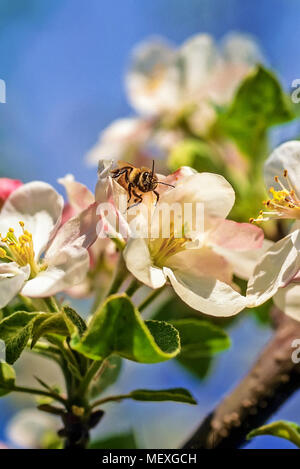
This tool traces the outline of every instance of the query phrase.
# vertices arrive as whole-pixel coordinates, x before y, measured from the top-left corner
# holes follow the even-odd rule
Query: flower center
[[[32,234],[24,228],[24,222],[20,221],[19,224],[22,229],[22,235],[17,238],[14,232],[14,228],[9,228],[5,238],[0,235],[0,239],[2,243],[2,247],[0,247],[0,259],[16,262],[21,267],[25,266],[29,264],[31,271],[31,278],[36,276],[40,269],[35,260],[35,256],[32,237]]]
[[[282,183],[278,176],[274,177],[275,182],[279,184],[282,190],[275,190],[273,186],[269,190],[272,196],[271,198],[262,203],[271,211],[265,211],[261,210],[258,217],[256,219],[252,218],[248,221],[252,222],[256,222],[265,221],[271,219],[281,218],[300,219],[300,201],[297,196],[295,190],[290,181],[288,175],[288,171],[284,169],[283,175],[285,183]]]
[[[151,256],[156,266],[161,267],[165,266],[168,259],[172,256],[186,249],[186,244],[192,240],[188,237],[184,237],[184,229],[182,231],[183,237],[176,237],[174,230],[174,226],[175,225],[171,224],[170,231],[170,238],[154,238],[150,239],[150,244],[149,248]]]
[[[162,82],[166,74],[166,67],[161,64],[156,64],[153,68],[147,80],[146,86],[149,93],[155,92],[158,89]]]

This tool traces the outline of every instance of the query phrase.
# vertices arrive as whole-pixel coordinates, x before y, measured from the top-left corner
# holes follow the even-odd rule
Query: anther
[[[5,250],[6,249],[4,249],[0,247],[0,258],[6,258],[7,254]]]

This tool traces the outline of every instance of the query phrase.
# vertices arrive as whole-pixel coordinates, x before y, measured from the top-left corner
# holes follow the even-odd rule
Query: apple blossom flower
[[[88,153],[86,156],[87,163],[91,165],[98,165],[99,160],[109,159],[118,160],[120,157],[125,158],[131,162],[133,153],[134,157],[137,149],[145,146],[151,135],[153,124],[151,120],[136,117],[119,119],[110,124],[105,130],[101,132],[97,143]]]
[[[263,202],[267,210],[262,210],[257,218],[250,220],[258,222],[273,219],[281,219],[285,218],[289,219],[300,220],[300,141],[290,141],[281,145],[275,149],[265,163],[264,169],[266,185],[272,197]]]
[[[300,291],[299,287],[300,269],[300,231],[299,227],[300,211],[300,141],[291,141],[283,144],[273,151],[265,164],[265,177],[267,186],[276,185],[270,189],[272,197],[264,203],[268,210],[262,212],[254,221],[261,221],[286,218],[296,220],[289,234],[285,237],[271,246],[264,255],[256,267],[248,284],[247,296],[252,307],[263,303],[272,297],[275,303],[288,315],[300,320]]]
[[[262,230],[245,223],[237,223],[226,219],[234,203],[235,195],[231,186],[222,176],[210,173],[193,173],[179,179],[174,189],[167,190],[162,194],[158,203],[154,210],[150,224],[152,233],[159,233],[158,237],[130,237],[124,250],[124,257],[128,269],[138,280],[154,289],[162,287],[168,281],[183,301],[193,308],[206,314],[217,316],[230,316],[236,314],[246,307],[247,300],[235,290],[232,281],[232,274],[241,270],[239,265],[244,264],[244,270],[241,274],[247,277],[252,272],[254,263],[248,251],[256,250],[261,254],[263,239],[263,234]],[[175,225],[168,216],[159,216],[160,210],[167,207],[170,211],[175,204],[179,204],[183,209],[186,202],[194,205],[198,203],[203,204],[204,212],[204,230],[200,233],[192,233],[192,226],[184,226],[181,235],[176,230]],[[169,234],[166,238],[163,234],[165,227]],[[234,257],[233,252],[239,254]],[[247,273],[247,263],[249,268]]]
[[[78,216],[73,218],[60,228],[63,205],[63,199],[50,185],[43,182],[31,182],[20,187],[9,196],[2,209],[0,216],[0,230],[1,234],[0,243],[0,307],[5,307],[18,293],[30,297],[47,297],[64,290],[82,281],[86,274],[89,264],[89,256],[86,248],[95,240],[96,234],[92,229],[90,208]]]
[[[192,129],[199,135],[206,135],[216,118],[214,104],[223,105],[229,103],[238,85],[257,63],[262,62],[263,58],[258,46],[250,36],[232,33],[224,38],[220,47],[216,46],[212,37],[207,34],[200,34],[192,37],[177,49],[163,39],[154,38],[140,44],[133,52],[132,60],[125,80],[128,98],[138,117],[119,119],[114,122],[101,133],[98,143],[87,154],[88,163],[96,165],[99,159],[107,158],[133,160],[143,158],[150,144],[164,151],[169,150],[182,136],[179,129],[174,128],[175,121],[185,115]]]
[[[15,190],[23,184],[20,180],[18,180],[7,178],[0,178],[0,210],[6,200],[14,190]]]
[[[223,39],[221,47],[217,47],[212,37],[207,34],[199,34],[190,38],[180,47],[176,49],[164,41],[156,39],[145,42],[138,46],[134,52],[132,62],[126,80],[129,99],[133,107],[142,115],[160,115],[167,112],[179,111],[188,106],[194,106],[209,118],[209,108],[213,109],[210,103],[224,104],[230,101],[236,88],[240,82],[255,65],[264,59],[256,43],[250,36],[232,33]]]

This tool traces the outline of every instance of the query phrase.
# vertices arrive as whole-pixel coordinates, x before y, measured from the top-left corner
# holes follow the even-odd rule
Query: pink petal
[[[0,208],[1,208],[3,204],[10,195],[13,192],[19,187],[23,184],[20,180],[16,180],[8,178],[0,178]]]
[[[72,218],[63,225],[59,230],[50,245],[46,253],[46,258],[54,257],[59,251],[70,245],[79,247],[83,247],[87,249],[97,240],[97,224],[99,221],[99,217],[96,213],[97,208],[97,204],[95,203],[89,207],[78,215]]]
[[[221,247],[238,251],[244,251],[252,249],[258,249],[262,247],[264,236],[263,230],[257,226],[247,223],[239,223],[229,220],[220,220],[216,222],[215,227],[210,234],[209,239],[210,242]]]
[[[62,217],[61,225],[63,225],[65,223],[74,216],[75,216],[75,212],[71,205],[69,203],[65,203],[63,210]]]
[[[74,210],[76,214],[85,209],[95,201],[94,196],[90,190],[83,184],[75,181],[73,176],[69,174],[63,178],[59,178],[58,182],[64,186],[66,190],[69,203]]]

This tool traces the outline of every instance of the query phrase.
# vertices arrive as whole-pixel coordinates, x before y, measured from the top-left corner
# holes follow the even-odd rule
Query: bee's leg
[[[158,201],[159,201],[160,195],[157,191],[153,190],[155,191],[153,191],[156,196],[156,201],[155,205],[157,205]]]
[[[121,176],[122,174],[127,173],[127,169],[116,169],[111,171],[112,175],[112,178],[117,178]]]
[[[135,201],[136,203],[135,203],[127,208],[128,211],[129,209],[134,207],[140,204],[143,200],[142,196],[138,194],[133,190],[132,192],[135,197],[136,197]],[[136,201],[137,199],[139,201],[137,202]]]
[[[113,170],[111,170],[112,176],[112,178],[118,178],[122,175],[125,174],[125,179],[128,184],[129,181],[128,174],[130,174],[133,169],[132,167],[125,167],[121,168],[117,168]]]
[[[138,199],[138,203],[141,203],[143,200],[142,196],[139,194],[137,194],[134,190],[132,191],[134,196]],[[136,203],[136,200],[135,201]]]
[[[131,172],[132,172],[133,168],[129,167],[127,169],[126,167],[125,175],[125,179],[128,184],[129,182],[129,177],[128,177]]]
[[[131,199],[132,195],[131,191],[133,186],[132,182],[131,184],[130,182],[128,185],[128,193],[129,197],[127,201],[127,203],[129,203]]]

